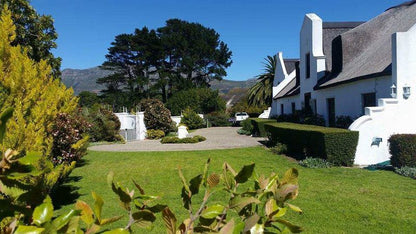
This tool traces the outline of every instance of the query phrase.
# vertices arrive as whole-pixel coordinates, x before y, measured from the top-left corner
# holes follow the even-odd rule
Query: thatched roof
[[[391,41],[392,35],[396,32],[404,32],[409,30],[416,22],[416,1],[412,1],[388,9],[383,13],[369,21],[360,25],[355,28],[343,33],[332,41],[332,70],[322,79],[318,83],[314,89],[319,89],[326,88],[341,84],[374,77],[391,74],[392,53],[391,46]]]
[[[300,59],[284,59],[284,63],[287,73],[288,74],[292,73],[296,68],[296,62],[300,61],[298,60]]]

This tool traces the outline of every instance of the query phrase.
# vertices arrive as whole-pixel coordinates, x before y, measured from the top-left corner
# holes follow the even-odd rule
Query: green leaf
[[[261,202],[257,199],[253,197],[233,197],[235,198],[231,199],[229,207],[232,209],[237,210],[235,211],[239,212],[245,207],[250,204],[254,203],[257,204]]]
[[[204,168],[204,171],[202,175],[203,176],[202,179],[202,183],[205,187],[207,184],[208,171],[209,167],[210,161],[212,159],[208,158]]]
[[[286,171],[284,176],[281,182],[282,185],[286,184],[290,184],[297,185],[298,181],[298,174],[299,174],[297,169],[293,168],[291,168]]]
[[[85,202],[81,200],[78,200],[75,205],[75,207],[76,209],[81,211],[81,219],[88,225],[92,225],[90,224],[94,223],[93,211],[89,205]]]
[[[82,233],[80,229],[79,224],[80,217],[79,216],[75,216],[73,217],[72,217],[68,223],[67,227],[65,231],[65,233],[73,233],[75,234]]]
[[[162,217],[167,230],[167,233],[170,234],[176,234],[176,224],[177,220],[175,216],[167,206],[162,212]]]
[[[189,197],[193,196],[192,195],[192,193],[182,172],[180,168],[178,169],[179,177],[180,177],[183,184],[183,187],[188,194]]]
[[[19,225],[14,234],[41,234],[44,230],[44,228],[39,228],[35,226],[29,226]]]
[[[297,206],[287,203],[286,203],[291,210],[292,208],[292,210],[301,214],[304,212]]]
[[[168,206],[165,205],[157,204],[151,207],[148,207],[149,210],[154,213],[158,213],[162,211]]]
[[[228,171],[235,177],[237,174],[233,168],[227,163],[225,162],[223,165],[223,170]]]
[[[122,215],[118,216],[115,216],[111,218],[104,219],[103,218],[99,224],[102,225],[104,225],[115,222],[119,220],[124,216]]]
[[[43,202],[43,203],[36,207],[33,213],[33,221],[32,223],[38,226],[41,226],[43,223],[48,222],[52,219],[53,215],[53,207],[52,202],[49,196],[47,196],[47,197]]]
[[[245,223],[240,221],[239,223],[238,221],[237,225],[236,223],[234,229],[233,234],[238,234],[243,233],[243,231],[245,227]]]
[[[152,224],[156,219],[155,215],[150,211],[146,210],[144,210],[142,211],[134,212],[132,216],[135,221],[136,225],[142,228],[145,228],[151,226]]]
[[[218,204],[216,205],[208,206],[207,208],[202,211],[201,216],[206,219],[212,219],[223,213],[223,212],[225,208],[224,206]]]
[[[69,221],[70,221],[72,217],[77,216],[81,213],[79,210],[72,210],[71,208],[71,210],[61,215],[52,221],[52,226],[56,228],[56,230],[60,230],[62,228],[66,225],[67,225]]]
[[[203,178],[203,175],[197,175],[197,176],[191,179],[189,183],[190,184],[189,188],[193,196],[194,195],[199,193],[200,186],[202,182]]]
[[[136,183],[134,179],[133,182],[137,189],[139,190],[140,194],[144,195],[145,193],[141,186],[137,183]]]
[[[108,231],[107,231],[102,234],[127,234],[131,233],[129,231],[122,228],[117,228],[119,229],[115,229]]]
[[[212,188],[219,184],[220,180],[220,176],[218,174],[214,173],[212,174],[208,177],[208,178],[207,182],[210,188]]]
[[[92,196],[94,200],[94,213],[99,223],[101,223],[101,218],[102,208],[104,203],[103,199],[99,195],[94,192],[92,192]]]
[[[246,165],[245,165],[235,177],[236,182],[239,183],[245,183],[252,175],[254,170],[255,164],[253,163],[254,164]]]
[[[279,220],[275,220],[278,222],[283,224],[293,233],[299,233],[303,231],[303,228],[299,226],[293,224],[286,220],[280,219]]]

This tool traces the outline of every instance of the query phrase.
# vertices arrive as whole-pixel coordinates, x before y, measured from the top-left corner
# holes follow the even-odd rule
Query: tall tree
[[[103,64],[102,68],[114,71],[114,73],[106,77],[98,79],[97,83],[106,84],[107,90],[103,93],[111,93],[108,91],[119,92],[124,92],[130,102],[126,104],[131,108],[138,104],[139,99],[145,97],[149,97],[147,93],[149,92],[151,75],[156,72],[155,66],[161,63],[162,57],[162,50],[155,30],[150,30],[145,27],[144,28],[135,30],[134,34],[123,34],[116,36],[115,41],[111,43],[112,47],[109,48],[106,56],[106,60]]]
[[[2,11],[6,5],[12,13],[12,19],[16,28],[16,38],[12,41],[11,45],[20,45],[26,48],[29,57],[35,61],[46,60],[48,64],[52,67],[52,72],[55,78],[60,76],[61,57],[54,57],[51,51],[52,49],[57,48],[56,40],[58,36],[53,25],[53,18],[49,15],[39,15],[30,4],[30,0],[0,0],[0,11]]]
[[[195,23],[191,23],[176,19],[172,19],[167,21],[165,26],[156,30],[150,30],[145,27],[141,29],[136,29],[133,34],[119,34],[112,43],[102,67],[106,69],[114,70],[115,74],[101,79],[97,82],[106,83],[109,91],[111,86],[113,91],[118,90],[129,95],[129,107],[133,107],[141,97],[152,97],[161,95],[163,101],[166,102],[173,92],[194,88],[209,87],[209,82],[215,79],[220,81],[226,74],[225,69],[231,65],[231,52],[226,44],[219,39],[219,34],[214,30]],[[118,83],[119,87],[114,87],[114,83]],[[153,93],[156,89],[159,93]]]
[[[272,88],[275,74],[276,64],[277,59],[276,56],[266,56],[264,64],[264,73],[260,74],[261,75],[256,76],[257,82],[249,89],[248,94],[248,101],[250,105],[260,106],[263,105],[270,106],[272,102]]]
[[[232,54],[227,45],[219,39],[220,35],[213,29],[205,27],[201,24],[189,22],[177,19],[171,19],[166,22],[166,26],[158,29],[159,35],[162,41],[165,51],[166,56],[165,61],[165,67],[170,75],[171,80],[170,85],[172,89],[180,90],[197,87],[209,87],[209,82],[213,80],[221,80],[226,74],[225,69],[232,64],[231,56]]]

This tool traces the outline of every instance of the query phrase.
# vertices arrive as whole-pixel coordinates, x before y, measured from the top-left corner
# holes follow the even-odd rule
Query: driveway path
[[[98,151],[187,151],[202,150],[221,149],[238,148],[256,146],[261,145],[260,141],[264,140],[264,138],[256,138],[237,134],[238,127],[215,127],[211,128],[198,129],[189,135],[200,135],[206,137],[206,141],[193,144],[161,144],[159,140],[148,140],[127,142],[126,144],[118,144],[100,145],[89,147],[89,150]]]

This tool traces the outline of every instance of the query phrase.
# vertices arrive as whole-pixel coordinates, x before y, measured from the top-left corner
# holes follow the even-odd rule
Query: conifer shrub
[[[7,10],[3,10],[1,15],[0,30],[0,82],[4,92],[2,96],[2,102],[0,106],[0,113],[9,107],[14,107],[14,117],[8,122],[7,130],[14,133],[7,135],[2,144],[2,148],[12,148],[19,151],[41,151],[49,153],[52,147],[53,141],[53,136],[48,134],[48,130],[52,127],[54,120],[58,113],[65,113],[72,114],[76,110],[78,101],[73,95],[73,89],[67,89],[61,81],[53,78],[51,68],[46,61],[35,62],[28,57],[26,49],[19,46],[12,46],[11,43],[16,37],[15,26],[11,18],[11,13]]]
[[[335,165],[340,166],[353,166],[356,149],[358,142],[358,132],[335,128],[331,128],[309,125],[290,123],[286,123],[267,123],[263,126],[269,134],[272,144],[282,143],[286,145],[287,147],[288,154],[300,160],[310,157],[322,158]]]
[[[146,134],[146,138],[149,139],[159,139],[164,137],[165,135],[165,133],[161,130],[156,130],[150,129],[148,130],[147,130]]]
[[[172,129],[172,125],[171,114],[170,112],[164,105],[160,100],[154,99],[143,99],[140,103],[141,108],[144,110],[144,120],[145,124],[148,129],[162,130],[163,132],[167,133]]]
[[[416,134],[395,134],[390,137],[388,141],[389,141],[389,146],[391,157],[391,165],[398,168],[406,166],[409,167],[416,167]]]
[[[183,116],[180,123],[185,125],[190,129],[196,129],[201,128],[205,126],[205,123],[203,119],[195,112],[192,109],[188,108],[183,112]]]

